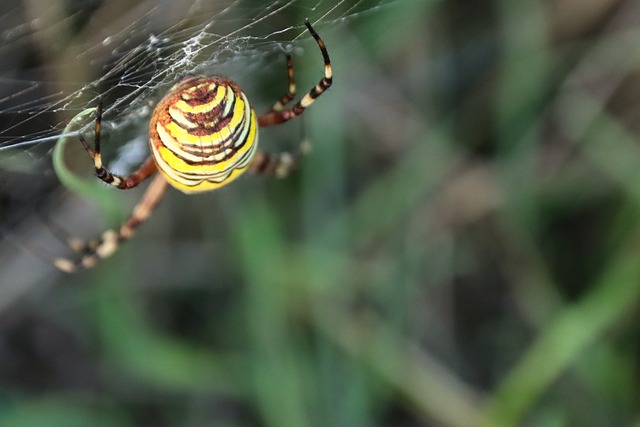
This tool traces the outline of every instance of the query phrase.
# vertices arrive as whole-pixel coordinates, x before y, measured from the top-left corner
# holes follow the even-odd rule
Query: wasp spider
[[[303,152],[270,154],[257,149],[259,127],[280,124],[298,116],[332,85],[332,68],[327,50],[322,40],[306,19],[305,25],[318,44],[324,60],[324,76],[309,92],[290,108],[284,107],[295,98],[296,89],[291,57],[287,55],[289,91],[264,114],[256,115],[246,96],[234,82],[222,77],[190,76],[180,81],[160,100],[151,116],[149,129],[150,157],[136,170],[126,177],[113,174],[103,165],[100,149],[102,106],[97,107],[94,148],[90,146],[81,134],[79,138],[89,156],[93,160],[97,177],[108,184],[123,190],[134,188],[155,174],[146,191],[128,219],[116,229],[107,230],[96,239],[88,241],[72,238],[67,239],[68,246],[78,254],[78,258],[55,258],[52,263],[63,272],[74,272],[92,267],[100,260],[114,253],[120,243],[131,238],[139,225],[146,221],[163,196],[168,184],[186,193],[197,193],[212,190],[228,184],[247,170],[263,174],[284,177],[296,165]]]

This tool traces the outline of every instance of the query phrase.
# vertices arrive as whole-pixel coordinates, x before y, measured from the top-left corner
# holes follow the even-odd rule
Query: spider
[[[95,239],[86,241],[73,237],[66,239],[68,247],[79,254],[78,259],[55,258],[51,261],[60,270],[70,273],[93,267],[98,261],[113,254],[121,243],[131,238],[138,226],[147,220],[164,195],[168,184],[185,193],[197,193],[213,190],[228,184],[247,170],[262,174],[284,177],[296,166],[304,153],[303,147],[296,153],[270,154],[257,149],[259,127],[276,125],[297,117],[332,85],[332,66],[324,43],[307,19],[305,25],[319,47],[324,60],[324,77],[290,109],[283,108],[295,98],[296,88],[291,57],[287,54],[286,58],[289,83],[288,92],[264,114],[256,115],[246,96],[235,83],[223,77],[189,76],[178,82],[158,103],[151,116],[149,130],[149,141],[151,154],[147,160],[128,176],[122,176],[112,173],[103,165],[100,146],[102,103],[98,105],[95,123],[94,148],[90,147],[81,133],[78,138],[94,163],[96,176],[107,184],[123,190],[134,188],[155,174],[147,189],[129,217],[116,229],[109,229]]]

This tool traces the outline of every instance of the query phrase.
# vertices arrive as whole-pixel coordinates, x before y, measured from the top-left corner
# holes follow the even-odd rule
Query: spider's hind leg
[[[286,177],[294,170],[298,167],[301,161],[311,150],[311,142],[306,136],[301,142],[297,151],[291,152],[270,153],[258,150],[249,166],[249,170],[255,173],[282,178]]]
[[[41,218],[41,220],[45,226],[48,232],[73,252],[79,254],[88,253],[94,250],[96,246],[100,244],[100,239],[95,239],[87,240],[74,236],[70,232],[63,228],[53,221],[48,218]]]
[[[53,265],[64,272],[71,273],[93,267],[99,260],[109,257],[116,251],[121,243],[133,237],[135,231],[138,226],[147,220],[164,195],[168,184],[162,175],[157,175],[150,184],[140,201],[135,207],[129,218],[118,229],[110,229],[102,233],[98,238],[90,240],[84,240],[73,237],[64,237],[63,239],[71,249],[78,253],[79,258],[69,258],[59,257],[52,260]]]

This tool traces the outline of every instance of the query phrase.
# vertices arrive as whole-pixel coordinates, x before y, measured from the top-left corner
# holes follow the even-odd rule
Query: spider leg
[[[162,175],[157,175],[152,181],[141,199],[135,207],[129,218],[117,229],[106,230],[99,238],[83,242],[79,239],[65,239],[70,247],[81,254],[80,259],[56,258],[52,260],[53,265],[64,272],[71,273],[93,267],[98,261],[111,255],[117,250],[119,244],[131,238],[138,226],[147,220],[164,195],[168,184]]]
[[[95,246],[99,243],[98,239],[85,240],[69,234],[70,233],[47,218],[41,218],[48,231],[57,239],[64,244],[71,250],[76,253],[88,253],[94,250]]]
[[[114,174],[104,167],[101,156],[101,126],[103,109],[102,105],[102,101],[100,101],[97,108],[97,114],[95,124],[95,133],[94,148],[92,149],[82,134],[78,134],[79,139],[90,158],[94,161],[94,165],[97,177],[109,185],[122,189],[129,189],[135,187],[156,172],[156,166],[155,162],[151,156],[135,171],[127,176],[123,176]]]
[[[296,94],[296,85],[295,81],[294,72],[291,55],[287,53],[286,58],[287,66],[287,70],[289,81],[288,92],[279,100],[273,105],[269,112],[278,112],[282,110],[284,106],[294,99]]]
[[[311,144],[309,140],[305,138],[300,145],[298,151],[292,152],[269,153],[259,150],[256,153],[249,166],[249,170],[255,173],[283,178],[288,176],[292,171],[296,169],[304,156],[310,152],[311,148]]]
[[[314,101],[332,85],[332,69],[330,59],[325,44],[310,24],[308,20],[304,20],[307,28],[316,41],[321,51],[324,61],[324,75],[320,81],[297,103],[292,108],[279,110],[275,107],[281,108],[285,105],[281,101],[286,100],[290,94],[285,95],[282,100],[276,103],[272,109],[265,114],[258,116],[258,122],[260,126],[268,126],[278,124],[289,120],[302,114]],[[293,70],[292,65],[289,69],[290,85],[292,80]]]

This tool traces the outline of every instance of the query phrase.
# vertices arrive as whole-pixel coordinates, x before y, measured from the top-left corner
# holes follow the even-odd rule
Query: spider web
[[[81,131],[91,143],[95,114],[91,110],[103,101],[103,153],[110,169],[117,173],[128,173],[148,156],[148,122],[154,105],[181,76],[192,74],[221,75],[229,77],[241,86],[257,110],[265,110],[287,90],[287,78],[284,52],[292,52],[300,96],[314,84],[321,75],[322,61],[315,42],[303,24],[307,17],[326,42],[341,25],[355,23],[361,17],[382,12],[403,0],[272,0],[268,3],[246,0],[142,0],[133,3],[114,0],[74,0],[47,2],[35,0],[7,0],[0,3],[0,102],[0,268],[14,285],[3,284],[3,307],[35,283],[43,284],[50,267],[32,268],[33,254],[59,254],[59,242],[49,225],[68,219],[82,201],[63,192],[64,203],[56,203],[61,176],[54,173],[51,152],[64,135],[76,138]],[[91,174],[91,165],[79,144],[69,144],[67,161]],[[73,230],[80,235],[95,234],[95,216],[74,214]],[[309,67],[314,77],[310,80],[304,76],[305,60],[313,56],[315,60]],[[118,205],[105,198],[100,206],[105,210]],[[270,93],[263,98],[251,96],[265,89]]]
[[[155,0],[142,1],[123,10],[118,2],[85,2],[76,10],[65,9],[61,1],[43,5],[34,0],[4,2],[0,7],[0,56],[10,59],[0,69],[0,170],[37,172],[47,168],[42,163],[69,122],[76,116],[103,101],[105,106],[104,121],[106,129],[131,130],[125,141],[146,141],[146,126],[155,101],[182,76],[188,74],[229,75],[248,91],[259,82],[266,65],[282,70],[282,89],[285,84],[281,52],[311,46],[303,24],[307,17],[321,33],[329,27],[381,9],[394,1],[298,0],[274,0],[267,5],[235,0],[189,0],[178,2]],[[128,149],[130,163],[138,162],[145,154],[144,143],[141,150]],[[77,129],[88,132],[93,122],[90,114]]]

